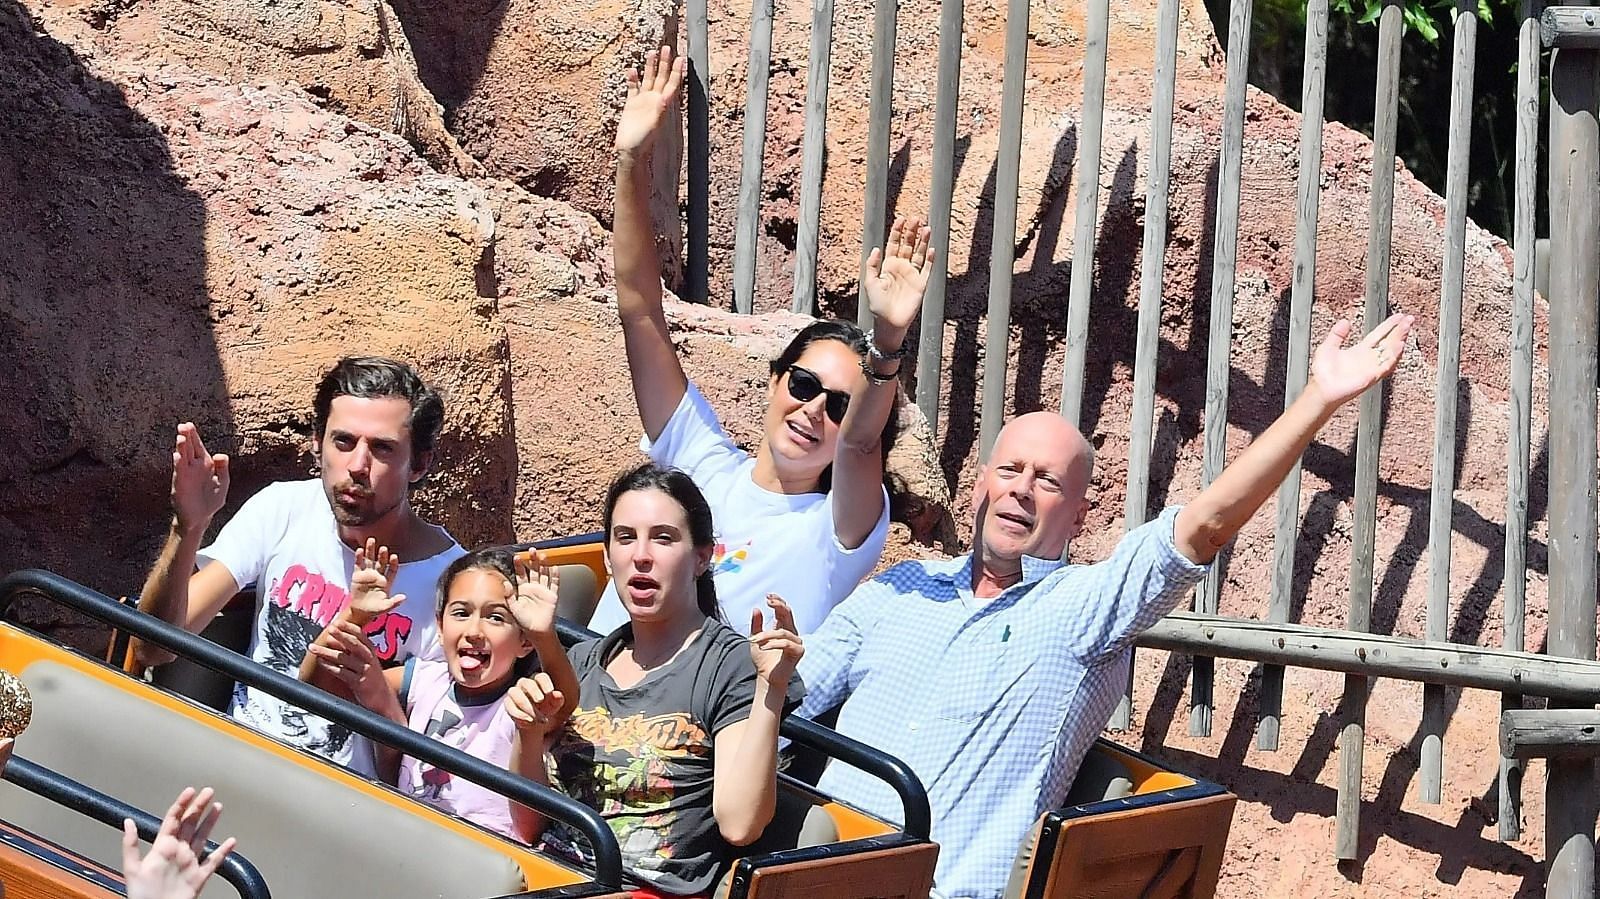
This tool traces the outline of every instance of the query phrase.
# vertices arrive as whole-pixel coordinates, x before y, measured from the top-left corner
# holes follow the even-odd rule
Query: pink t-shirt
[[[516,725],[504,707],[504,693],[485,698],[459,697],[445,661],[412,659],[407,661],[408,671],[402,697],[409,728],[502,768],[510,767]],[[436,808],[518,841],[510,813],[510,799],[409,756],[402,756],[397,789]]]

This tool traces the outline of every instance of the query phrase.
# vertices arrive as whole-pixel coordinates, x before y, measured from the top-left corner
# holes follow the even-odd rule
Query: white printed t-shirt
[[[355,555],[338,537],[337,524],[319,479],[273,483],[249,499],[200,555],[200,566],[214,560],[226,566],[242,589],[255,584],[258,603],[248,654],[254,660],[278,672],[295,677],[309,645],[346,605]],[[372,621],[366,629],[377,655],[387,666],[414,656],[442,658],[435,613],[436,583],[445,566],[465,552],[452,538],[447,549],[426,560],[402,561],[391,592],[406,596],[400,607]],[[245,685],[236,683],[231,707],[232,717],[250,727],[369,775],[373,768],[370,746],[346,729]]]
[[[835,538],[831,493],[783,494],[763,489],[752,480],[755,459],[732,442],[698,388],[691,381],[682,400],[653,445],[646,437],[640,445],[656,463],[676,468],[690,475],[705,496],[712,511],[717,541],[711,564],[717,593],[725,621],[744,634],[753,608],[764,609],[768,592],[782,596],[793,610],[799,634],[816,631],[831,609],[850,594],[877,564],[886,542],[889,518],[887,493],[882,489],[882,511],[872,531],[859,547],[847,550]],[[604,635],[629,620],[613,581],[600,601],[589,627]]]

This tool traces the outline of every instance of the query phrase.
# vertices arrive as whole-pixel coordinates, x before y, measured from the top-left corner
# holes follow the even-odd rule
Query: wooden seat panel
[[[924,841],[878,849],[782,862],[785,853],[772,854],[763,861],[744,859],[736,872],[731,899],[898,899],[926,899],[931,888],[939,847]],[[744,892],[740,892],[741,878],[747,878]],[[851,844],[837,844],[842,850]]]
[[[111,899],[122,896],[120,875],[78,854],[49,842],[27,831],[0,822],[0,879],[6,899]],[[118,844],[120,839],[115,830],[101,826],[107,843]]]

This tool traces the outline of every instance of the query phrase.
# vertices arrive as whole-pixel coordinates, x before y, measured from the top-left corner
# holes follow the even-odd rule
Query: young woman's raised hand
[[[198,896],[207,881],[237,844],[233,838],[226,839],[208,858],[201,859],[207,840],[222,811],[221,803],[212,803],[213,791],[209,787],[197,792],[190,786],[181,793],[166,814],[148,855],[140,859],[138,835],[132,819],[124,819],[123,867],[127,896],[131,899],[191,899]]]
[[[365,545],[356,549],[349,601],[351,609],[360,613],[370,620],[391,611],[405,600],[404,594],[389,595],[388,591],[397,573],[400,562],[398,555],[391,553],[386,546],[379,546],[374,538],[368,538]]]
[[[526,555],[518,553],[514,561],[517,577],[516,589],[508,597],[512,613],[523,631],[534,634],[553,633],[557,613],[560,579],[558,568],[545,563],[536,553]]]
[[[544,671],[527,678],[522,678],[506,692],[506,709],[518,729],[530,734],[543,735],[562,725],[564,718],[561,714],[564,698],[562,692],[554,688],[551,678]]]
[[[668,118],[667,111],[677,106],[679,94],[687,69],[686,59],[674,60],[672,47],[665,47],[645,53],[642,73],[629,70],[627,74],[627,98],[618,120],[615,147],[618,153],[641,158],[650,155],[661,124]]]
[[[885,248],[874,248],[866,261],[861,277],[865,286],[870,310],[874,317],[874,329],[880,331],[891,329],[903,335],[919,312],[931,273],[934,251],[929,245],[930,230],[922,218],[897,216],[894,221]]]
[[[775,594],[768,594],[767,605],[773,610],[774,628],[762,630],[763,614],[760,608],[753,609],[751,619],[751,654],[759,677],[773,688],[786,689],[796,665],[804,653],[803,641],[797,632],[793,612],[785,601]]]

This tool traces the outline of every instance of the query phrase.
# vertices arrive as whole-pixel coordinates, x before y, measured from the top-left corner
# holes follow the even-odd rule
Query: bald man
[[[974,483],[975,551],[951,560],[903,562],[857,588],[808,640],[799,670],[809,691],[799,713],[812,717],[842,704],[837,730],[907,761],[927,788],[933,813],[933,839],[941,845],[935,895],[994,899],[1003,896],[1016,853],[1038,816],[1061,803],[1086,753],[1121,696],[1134,639],[1180,603],[1218,553],[1272,493],[1332,413],[1394,370],[1412,324],[1410,316],[1396,315],[1346,349],[1351,323],[1336,323],[1313,357],[1311,382],[1291,406],[1198,497],[1125,534],[1109,558],[1091,565],[1063,564],[1064,548],[1084,526],[1093,450],[1077,429],[1056,414],[1033,412],[1005,426]],[[889,820],[901,819],[899,800],[887,785],[849,766],[833,765],[822,776],[821,789]]]

